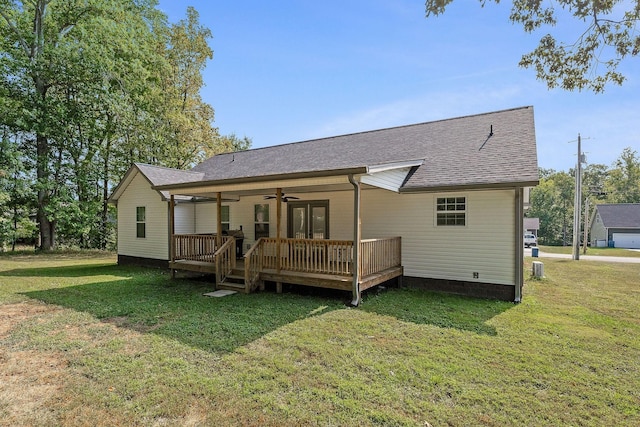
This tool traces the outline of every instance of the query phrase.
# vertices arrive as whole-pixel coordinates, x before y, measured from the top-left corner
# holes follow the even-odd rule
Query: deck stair
[[[240,292],[246,292],[244,270],[235,267],[230,274],[226,275],[225,279],[221,283],[217,285],[217,288],[220,289],[232,290]]]

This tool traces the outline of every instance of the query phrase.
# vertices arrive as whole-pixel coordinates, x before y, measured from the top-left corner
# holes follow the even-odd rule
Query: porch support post
[[[358,306],[360,302],[361,296],[359,284],[360,276],[360,260],[361,226],[360,214],[361,196],[361,191],[360,182],[356,180],[352,174],[349,176],[349,180],[354,188],[354,222],[353,229],[354,227],[353,260],[353,271],[352,294],[351,306]]]
[[[276,201],[277,199],[277,218],[276,241],[276,247],[277,269],[277,273],[280,273],[281,269],[281,225],[282,203],[282,188],[277,188]]]
[[[221,247],[222,243],[222,218],[221,220],[222,208],[221,201],[222,197],[222,193],[218,191],[217,196],[217,222],[216,245],[216,250]]]
[[[515,296],[514,301],[520,303],[522,296],[523,278],[524,244],[523,240],[524,232],[524,227],[523,223],[524,219],[524,201],[523,188],[515,188],[515,261]]]
[[[169,241],[169,255],[171,265],[175,260],[175,198],[173,194],[170,196],[169,211],[169,230],[170,234]],[[176,270],[171,268],[171,277],[175,279]]]

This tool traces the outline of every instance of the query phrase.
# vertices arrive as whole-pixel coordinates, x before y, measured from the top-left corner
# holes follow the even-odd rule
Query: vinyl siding
[[[399,234],[402,238],[402,258],[406,276],[511,285],[515,284],[515,225],[515,195],[513,190],[480,191],[455,193],[417,194],[396,194],[380,190],[372,190],[363,192],[362,209],[363,237],[390,237]],[[435,199],[443,196],[465,196],[467,200],[466,226],[435,226]],[[478,272],[479,278],[472,277],[474,272]]]
[[[159,193],[151,188],[149,182],[138,172],[118,200],[118,254],[129,256],[164,260],[168,260],[168,203],[162,199]],[[136,238],[136,207],[145,206],[146,224],[146,238]]]
[[[362,239],[401,236],[403,244],[402,257],[406,276],[513,285],[515,280],[515,190],[473,191],[459,193],[413,194],[399,194],[379,189],[362,190]],[[353,240],[353,191],[337,191],[336,192],[286,193],[302,200],[329,200],[329,230],[331,239]],[[261,196],[243,197],[239,202],[230,203],[231,229],[238,229],[242,224],[245,237],[243,250],[255,243],[254,228],[254,205],[267,203],[270,207],[270,237],[276,237],[276,200],[266,200]],[[435,199],[443,196],[465,196],[467,200],[467,224],[463,227],[444,227],[435,225]],[[201,203],[196,206],[196,233],[215,232],[215,203]],[[282,204],[282,236],[286,236],[287,204]],[[479,274],[478,278],[473,277],[474,272]]]
[[[189,203],[178,203],[175,207],[174,213],[175,217],[175,234],[190,234],[195,233],[195,224],[196,220],[195,213],[195,204]]]
[[[604,226],[600,214],[596,211],[591,229],[591,237],[592,245],[596,246],[597,241],[604,241],[604,245],[607,246],[608,236],[607,230]]]

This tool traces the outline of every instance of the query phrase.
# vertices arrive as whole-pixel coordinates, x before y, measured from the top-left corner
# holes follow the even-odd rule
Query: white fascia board
[[[411,161],[399,162],[368,167],[368,174],[360,176],[360,182],[371,186],[395,192],[399,192],[412,168],[417,167],[423,164],[423,160]]]
[[[373,174],[390,170],[394,170],[398,169],[409,168],[420,166],[424,163],[424,159],[420,159],[416,160],[413,160],[398,162],[389,163],[370,166],[367,166],[367,174]]]

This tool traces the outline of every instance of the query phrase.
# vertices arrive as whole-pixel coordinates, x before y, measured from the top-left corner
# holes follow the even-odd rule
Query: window
[[[437,198],[436,209],[436,226],[466,226],[466,197],[443,197],[441,198]]]
[[[269,204],[256,204],[254,207],[254,231],[256,240],[262,237],[269,238]]]
[[[230,230],[230,211],[229,206],[221,206],[221,219],[222,231],[226,231]]]
[[[136,238],[146,238],[146,209],[143,205],[143,207],[136,207]]]

